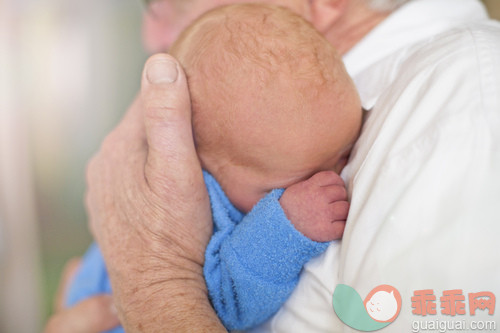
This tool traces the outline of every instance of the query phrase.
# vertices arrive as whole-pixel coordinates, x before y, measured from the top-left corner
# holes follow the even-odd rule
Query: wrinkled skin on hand
[[[100,150],[88,165],[87,175],[88,190],[86,200],[92,232],[100,247],[106,262],[113,290],[113,295],[122,325],[128,331],[157,331],[168,327],[168,331],[192,331],[203,330],[216,331],[222,328],[210,305],[202,272],[205,248],[212,233],[212,225],[208,195],[203,180],[201,168],[194,146],[191,125],[190,100],[185,77],[180,65],[171,56],[160,54],[149,58],[143,75],[141,92],[121,122],[104,141]]]

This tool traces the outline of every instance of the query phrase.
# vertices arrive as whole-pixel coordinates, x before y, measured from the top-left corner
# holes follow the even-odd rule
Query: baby
[[[219,8],[206,13],[185,30],[170,51],[182,64],[187,74],[192,100],[194,136],[212,206],[214,234],[207,248],[204,273],[212,303],[227,329],[247,329],[263,322],[278,310],[296,285],[301,269],[306,262],[326,249],[328,242],[341,237],[347,216],[348,206],[344,184],[337,174],[344,166],[361,127],[361,108],[358,95],[336,51],[312,26],[299,16],[284,8],[259,4],[239,4]],[[111,291],[102,259],[95,245],[89,250],[69,294],[68,304],[73,304],[94,294]]]

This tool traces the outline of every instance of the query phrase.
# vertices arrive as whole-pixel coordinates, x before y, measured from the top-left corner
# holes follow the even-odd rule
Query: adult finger
[[[185,75],[179,63],[172,56],[165,54],[157,54],[148,59],[144,70],[141,89],[141,96],[148,147],[148,154],[145,174],[150,186],[154,191],[155,189],[162,191],[162,187],[169,185],[164,182],[172,178],[172,174],[176,174],[175,181],[179,184],[189,184],[193,182],[193,178],[201,178],[201,169],[194,145],[191,122],[191,108],[189,92]]]
[[[111,329],[119,325],[119,321],[113,303],[111,296],[107,295],[100,295],[85,300],[72,307],[59,312],[50,318],[45,329],[44,333],[97,333]]]

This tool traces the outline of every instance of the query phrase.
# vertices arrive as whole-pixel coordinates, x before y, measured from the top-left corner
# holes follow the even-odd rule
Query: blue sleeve
[[[89,248],[83,258],[80,266],[68,290],[66,298],[66,305],[70,307],[90,297],[100,294],[111,294],[111,286],[103,258],[97,244],[93,243]],[[124,333],[124,329],[120,326],[105,332],[109,333]]]
[[[323,252],[329,244],[312,241],[297,231],[286,217],[278,201],[284,190],[274,190],[264,198],[236,225],[223,228],[215,224],[215,232],[207,248],[204,272],[211,301],[218,315],[228,330],[241,330],[253,327],[265,321],[277,311],[289,296],[296,285],[303,265],[313,257]],[[214,214],[214,224],[217,221]]]

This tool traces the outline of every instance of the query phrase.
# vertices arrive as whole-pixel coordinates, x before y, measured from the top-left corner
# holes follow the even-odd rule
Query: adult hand
[[[200,164],[194,146],[191,124],[190,99],[185,74],[175,59],[165,54],[157,54],[147,61],[143,75],[141,92],[120,124],[105,140],[100,150],[90,163],[87,172],[88,187],[87,206],[92,230],[105,259],[120,320],[125,329],[130,332],[171,331],[224,331],[209,302],[202,271],[205,249],[212,232],[212,225],[208,195],[205,188]]]
[[[63,272],[62,277],[57,294],[56,294],[54,314],[49,320],[45,329],[44,333],[63,333],[67,332],[80,333],[97,333],[111,329],[120,324],[113,303],[112,297],[108,295],[100,295],[85,300],[71,308],[65,308],[64,303],[67,289],[76,272],[81,260],[75,259],[68,262]]]

